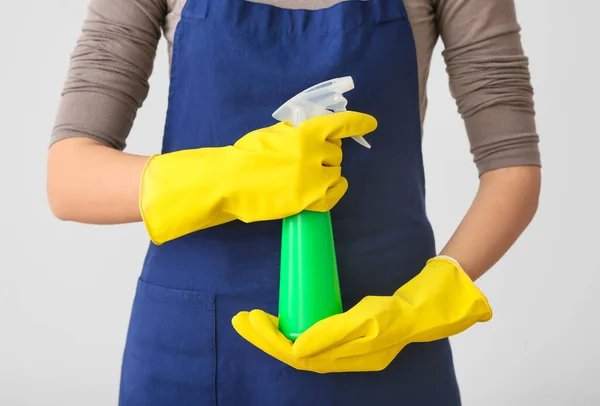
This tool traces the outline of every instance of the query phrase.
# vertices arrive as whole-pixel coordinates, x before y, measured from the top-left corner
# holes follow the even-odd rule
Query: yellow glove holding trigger
[[[155,244],[160,244],[196,231],[238,219],[245,222],[251,222],[280,219],[307,210],[324,212],[329,210],[341,199],[348,187],[347,182],[341,175],[342,150],[341,139],[353,136],[363,136],[375,130],[377,123],[374,117],[357,112],[347,111],[310,119],[295,127],[282,123],[248,133],[232,146],[193,149],[152,156],[143,169],[140,187],[140,211],[149,236]]]
[[[460,333],[476,323],[491,320],[492,311],[485,297],[456,262],[448,258],[437,257],[430,260],[420,273],[391,296],[368,296],[347,312],[320,321],[298,337],[293,344],[263,321],[270,316],[259,310],[234,316],[233,324],[238,333],[254,345],[278,359],[298,369],[306,369],[321,373],[336,372],[378,371],[384,369],[405,346],[413,342],[427,342],[441,339]]]

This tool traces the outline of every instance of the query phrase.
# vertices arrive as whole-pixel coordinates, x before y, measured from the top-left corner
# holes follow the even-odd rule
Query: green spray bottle
[[[342,305],[330,212],[318,212],[304,211],[296,215],[283,219],[281,249],[279,301],[279,330],[292,341],[318,321],[342,312]],[[353,79],[348,76],[327,81],[308,88],[289,100],[273,113],[273,117],[280,121],[290,122],[294,126],[310,118],[346,110],[347,100],[343,97],[344,93],[354,88]],[[370,148],[368,142],[361,137],[352,137],[361,145]]]

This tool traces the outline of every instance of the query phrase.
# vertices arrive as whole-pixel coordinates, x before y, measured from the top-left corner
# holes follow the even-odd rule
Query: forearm
[[[63,220],[94,224],[120,224],[141,221],[138,196],[141,172],[148,157],[129,154],[119,151],[87,138],[72,138],[56,142],[50,149],[48,158],[47,179],[47,192],[51,209],[55,216]]]
[[[440,255],[447,255],[457,260],[472,279],[476,280],[488,270],[504,255],[530,223],[537,209],[541,183],[541,177],[540,168],[535,166],[518,166],[487,172],[480,178],[480,186],[472,205],[456,231],[442,251]]]

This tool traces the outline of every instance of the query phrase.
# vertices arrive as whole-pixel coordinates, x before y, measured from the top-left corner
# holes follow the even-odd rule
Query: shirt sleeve
[[[69,70],[60,101],[51,138],[51,143],[70,137],[90,137],[116,149],[124,149],[127,138],[138,110],[147,96],[149,88],[148,81],[152,71],[157,47],[161,34],[161,29],[167,8],[164,0],[90,0],[87,13],[80,36],[71,57]]]
[[[539,138],[536,131],[533,95],[527,58],[522,48],[519,25],[517,21],[514,0],[436,0],[436,19],[438,30],[444,44],[443,54],[450,80],[450,90],[457,103],[458,110],[464,120],[474,159],[480,175],[488,171],[505,167],[523,165],[541,166],[539,148]]]

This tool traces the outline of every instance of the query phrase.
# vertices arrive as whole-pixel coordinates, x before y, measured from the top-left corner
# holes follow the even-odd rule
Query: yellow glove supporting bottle
[[[347,182],[341,175],[341,139],[353,136],[363,136],[374,130],[377,124],[372,116],[356,112],[343,112],[311,119],[293,128],[287,123],[280,123],[247,134],[232,146],[184,150],[151,157],[143,169],[140,187],[140,209],[145,226],[152,241],[157,245],[196,231],[238,219],[245,222],[252,222],[279,219],[293,215],[305,210],[325,212],[331,209],[341,198],[347,190]]]
[[[234,317],[233,324],[238,333],[270,355],[295,368],[322,373],[339,372],[376,371],[384,369],[406,345],[415,342],[426,342],[438,340],[460,333],[478,322],[485,322],[491,319],[492,311],[485,297],[456,262],[446,257],[437,257],[430,260],[420,273],[390,296],[368,296],[347,312],[320,321],[302,334],[292,343],[277,331],[275,318],[259,310],[240,313]]]

